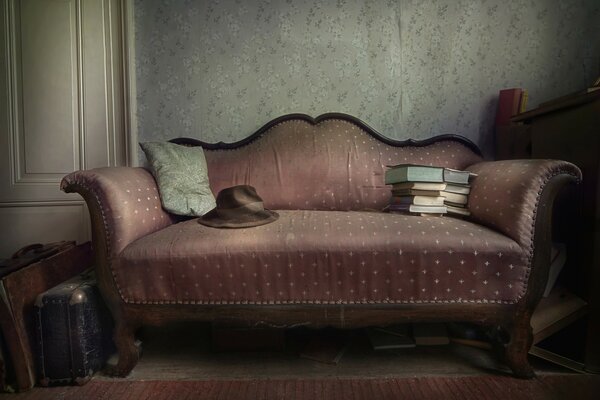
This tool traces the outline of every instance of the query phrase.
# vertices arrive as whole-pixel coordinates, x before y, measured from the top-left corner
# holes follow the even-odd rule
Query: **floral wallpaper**
[[[232,0],[210,1],[176,0],[134,0],[138,136],[140,141],[163,140],[179,136],[189,136],[212,142],[241,140],[270,120],[286,113],[299,112],[314,115],[336,111],[355,115],[384,135],[394,138],[423,138],[446,133],[461,134],[473,140],[490,154],[497,93],[500,88],[523,87],[529,90],[530,108],[542,101],[585,88],[600,74],[600,3],[596,0],[398,0]]]

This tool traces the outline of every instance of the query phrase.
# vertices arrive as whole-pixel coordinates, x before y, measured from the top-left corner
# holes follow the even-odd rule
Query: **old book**
[[[560,274],[566,261],[566,253],[567,251],[565,243],[554,243],[551,250],[551,262],[549,270],[548,278],[546,286],[543,297],[548,297],[555,284],[559,274]]]
[[[390,204],[397,205],[408,205],[415,204],[413,205],[436,206],[443,206],[445,198],[440,196],[412,196],[393,196],[390,201]]]
[[[469,194],[471,189],[469,185],[452,184],[448,183],[445,189],[441,189],[443,190],[450,193],[462,194],[467,195]]]
[[[458,338],[453,337],[449,339],[451,342],[460,344],[472,347],[488,350],[492,350],[492,345],[490,342],[482,340],[459,338]]]
[[[397,327],[385,328],[375,328],[373,327],[367,328],[367,334],[374,350],[385,350],[416,347],[416,345],[411,335],[408,326],[395,326]]]
[[[390,184],[408,182],[424,182],[441,183],[468,184],[470,178],[477,175],[468,171],[464,171],[448,168],[429,166],[425,165],[405,164],[398,164],[400,165],[391,166],[385,172],[385,184]]]
[[[403,182],[399,183],[395,183],[391,186],[393,191],[400,190],[405,190],[409,189],[412,190],[435,191],[440,191],[446,189],[447,185],[446,183],[419,182]]]
[[[590,372],[585,361],[586,357],[586,350],[585,348],[587,333],[588,318],[584,317],[573,322],[541,341],[535,344],[530,348],[529,353],[536,356],[556,364],[581,372],[585,369]]]
[[[575,371],[581,373],[585,373],[585,367],[584,363],[576,361],[535,345],[534,345],[529,349],[529,354],[536,356],[545,360],[564,367]]]
[[[447,212],[448,214],[452,214],[464,216],[468,216],[471,215],[470,211],[466,208],[462,207],[458,207],[446,204]]]
[[[436,167],[423,165],[405,164],[398,164],[400,165],[391,166],[385,172],[385,184],[391,184],[405,182],[425,182],[444,183],[444,169],[441,167]]]
[[[457,208],[466,208],[466,204],[456,203],[448,201],[445,201],[444,204],[446,207],[449,206]]]
[[[477,176],[477,175],[468,171],[465,171],[448,168],[444,168],[443,174],[444,182],[453,184],[466,185],[468,184],[470,179]]]
[[[311,339],[301,352],[300,357],[327,364],[333,365],[337,365],[343,356],[348,346],[348,338],[346,334],[342,332],[332,331],[318,331]]]
[[[399,324],[390,326],[382,327],[374,327],[373,329],[390,334],[399,336],[404,337],[408,337],[412,338],[411,327],[409,324]]]
[[[527,105],[528,101],[528,91],[524,89],[523,88],[521,95],[519,106],[519,113],[524,113],[526,110]]]
[[[445,199],[445,202],[449,203],[453,203],[460,206],[461,205],[467,204],[468,200],[468,196],[467,195],[448,192],[446,191],[442,191],[441,194]]]
[[[392,190],[392,195],[395,196],[423,196],[440,197],[442,196],[441,192],[443,191],[439,190],[428,190],[408,189],[402,189],[398,190]]]
[[[413,325],[413,335],[415,343],[418,346],[424,345],[428,346],[435,345],[444,345],[449,344],[448,332],[444,323],[419,323]]]
[[[388,211],[393,212],[408,212],[412,213],[437,214],[443,214],[447,213],[447,206],[434,206],[412,205],[414,204],[406,205],[400,205],[390,204],[388,207]]]
[[[559,287],[555,287],[548,297],[542,298],[532,316],[531,321],[533,336],[533,344],[537,343],[560,330],[586,314],[587,312],[587,303],[564,288]]]
[[[510,125],[510,118],[514,115],[519,113],[523,89],[519,88],[511,88],[509,89],[504,89],[499,91],[498,99],[498,103],[495,122],[496,126]]]

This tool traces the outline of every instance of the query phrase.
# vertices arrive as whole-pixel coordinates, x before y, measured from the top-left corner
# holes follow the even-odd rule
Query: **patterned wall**
[[[395,138],[424,138],[444,133],[457,133],[471,138],[490,153],[497,92],[501,88],[521,86],[530,91],[530,105],[587,87],[600,73],[600,3],[596,0],[309,0],[233,0],[211,1],[175,0],[134,0],[138,130],[140,141],[168,139],[179,136],[195,137],[207,141],[236,141],[250,134],[271,119],[286,113],[301,112],[316,116],[325,112],[337,111],[356,115],[383,134]]]

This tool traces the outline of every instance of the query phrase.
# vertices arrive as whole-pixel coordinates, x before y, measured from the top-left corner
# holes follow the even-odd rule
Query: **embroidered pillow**
[[[167,211],[178,215],[201,216],[215,207],[215,199],[209,185],[207,166],[202,147],[189,147],[167,142],[146,142],[139,144],[146,155],[154,176],[157,182],[163,207]]]

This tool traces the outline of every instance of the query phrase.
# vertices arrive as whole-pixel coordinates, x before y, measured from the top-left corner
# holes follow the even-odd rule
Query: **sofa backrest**
[[[227,149],[209,149],[209,147],[236,147],[232,144],[204,145],[211,188],[216,195],[223,188],[241,184],[254,185],[268,209],[348,210],[381,209],[389,202],[390,186],[384,186],[384,173],[386,166],[402,163],[414,163],[462,169],[482,159],[473,143],[448,136],[422,142],[400,142],[384,138],[360,121],[352,117],[341,114],[321,116],[315,120],[305,115],[284,116],[266,125],[239,147]]]

